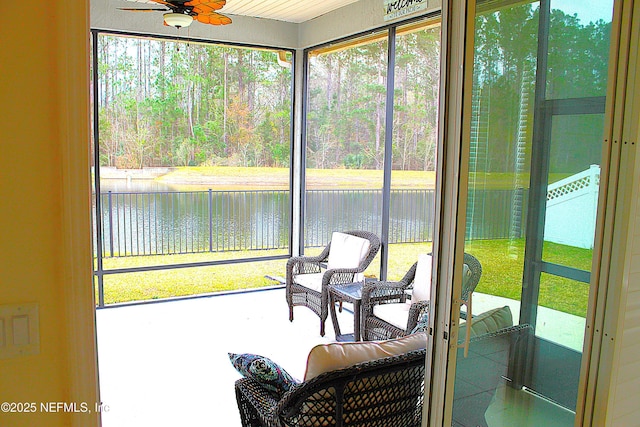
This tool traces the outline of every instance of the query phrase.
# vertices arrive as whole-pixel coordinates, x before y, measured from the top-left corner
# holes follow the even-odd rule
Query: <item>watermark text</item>
[[[0,413],[81,413],[108,412],[111,408],[103,403],[71,402],[52,401],[50,402],[4,402],[0,403]]]

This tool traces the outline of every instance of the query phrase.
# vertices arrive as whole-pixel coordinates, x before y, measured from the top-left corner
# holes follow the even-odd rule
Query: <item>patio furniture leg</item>
[[[356,300],[354,303],[354,341],[361,341],[361,300]]]
[[[336,302],[334,297],[330,292],[329,301],[330,313],[335,333],[336,339],[341,335],[339,324],[337,319],[336,310],[336,306],[335,308]]]

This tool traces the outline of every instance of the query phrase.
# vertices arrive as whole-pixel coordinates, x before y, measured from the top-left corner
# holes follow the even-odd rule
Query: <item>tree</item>
[[[278,65],[276,52],[205,44],[190,44],[177,50],[178,42],[107,35],[102,34],[98,38],[100,137],[101,164],[121,167],[234,164],[284,164],[283,153],[288,153],[290,135],[291,69]],[[275,128],[267,144],[255,131],[261,123]]]

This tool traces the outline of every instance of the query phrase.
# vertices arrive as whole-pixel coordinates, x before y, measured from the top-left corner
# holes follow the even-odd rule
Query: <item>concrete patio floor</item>
[[[580,352],[582,351],[586,321],[585,317],[580,317],[544,307],[538,307],[536,330],[536,335],[564,346]],[[513,317],[515,323],[518,323],[520,307],[520,301],[475,292],[473,295],[472,308],[474,316],[494,308],[501,307],[506,305],[510,307]]]
[[[289,323],[284,289],[279,287],[266,290],[234,293],[100,309],[96,312],[101,400],[109,408],[103,415],[103,427],[223,426],[238,427],[240,423],[234,392],[234,383],[240,376],[229,362],[228,353],[254,353],[269,357],[299,380],[304,376],[307,353],[316,344],[334,342],[335,336],[330,317],[327,321],[325,338],[319,335],[319,318],[308,309],[299,307],[294,310],[295,320]],[[584,319],[541,308],[539,312],[538,335],[581,351]],[[520,302],[476,293],[473,298],[473,315],[508,304],[516,320]],[[353,317],[349,310],[338,314],[342,333],[353,331]]]
[[[103,427],[217,426],[232,427],[241,426],[235,398],[234,383],[240,376],[229,362],[228,353],[255,353],[271,358],[296,378],[303,378],[308,351],[315,345],[334,341],[334,332],[329,318],[325,337],[319,336],[319,318],[306,308],[295,308],[295,322],[289,322],[284,288],[270,290],[219,295],[207,297],[107,308],[96,310],[101,400],[110,409],[103,413]],[[339,314],[343,332],[352,330],[353,316],[347,310]]]

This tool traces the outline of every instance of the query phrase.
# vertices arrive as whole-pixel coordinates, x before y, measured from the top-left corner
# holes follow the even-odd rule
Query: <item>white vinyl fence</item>
[[[592,249],[595,229],[600,173],[600,167],[592,164],[589,169],[549,185],[547,195],[547,204],[544,240],[582,248]]]

